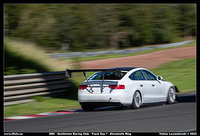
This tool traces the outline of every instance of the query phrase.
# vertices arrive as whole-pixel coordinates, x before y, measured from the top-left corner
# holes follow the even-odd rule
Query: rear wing
[[[76,70],[72,70],[66,69],[66,71],[65,75],[67,78],[71,78],[72,76],[72,72],[83,72],[83,74],[87,82],[91,92],[93,92],[92,87],[91,87],[87,77],[85,73],[86,72],[102,72],[103,76],[103,77],[101,85],[101,92],[103,92],[103,88],[104,78],[104,72],[109,72],[109,71],[113,72],[114,71],[116,76],[119,77],[121,77],[121,69],[120,68],[116,68],[114,69],[86,69]]]
[[[67,78],[71,78],[72,76],[72,72],[83,72],[83,73],[85,77],[85,72],[102,72],[104,76],[104,72],[115,72],[116,76],[120,77],[121,69],[119,68],[115,68],[117,69],[86,69],[74,70],[66,69],[65,75]]]

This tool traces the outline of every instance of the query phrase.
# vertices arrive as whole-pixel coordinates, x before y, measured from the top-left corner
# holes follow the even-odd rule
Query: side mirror
[[[163,80],[163,77],[161,76],[157,76],[157,80]]]

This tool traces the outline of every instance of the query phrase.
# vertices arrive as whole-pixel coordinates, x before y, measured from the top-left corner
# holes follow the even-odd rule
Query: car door
[[[161,90],[161,82],[158,81],[156,76],[150,72],[146,70],[142,70],[142,72],[146,80],[145,79],[144,88],[144,94],[145,92],[144,96],[147,103],[156,102],[158,102],[162,100],[161,93],[162,93]]]
[[[142,70],[138,70],[134,72],[128,77],[131,79],[131,85],[134,85],[135,89],[140,91],[140,92],[143,97],[144,91],[144,89],[145,85],[144,87],[145,82],[145,78],[141,71]]]

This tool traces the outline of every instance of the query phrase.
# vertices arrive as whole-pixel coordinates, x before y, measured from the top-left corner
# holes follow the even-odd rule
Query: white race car
[[[78,100],[81,105],[83,110],[88,111],[94,110],[94,108],[102,106],[112,105],[129,106],[134,109],[138,108],[143,104],[161,102],[165,102],[171,104],[176,102],[176,92],[178,92],[177,87],[170,82],[163,80],[161,76],[157,76],[148,70],[144,68],[128,67],[117,67],[117,68],[90,70],[67,70],[66,75],[71,76],[71,72],[83,72],[86,79],[79,87],[78,94]],[[88,79],[84,73],[89,71],[99,71],[91,75]]]

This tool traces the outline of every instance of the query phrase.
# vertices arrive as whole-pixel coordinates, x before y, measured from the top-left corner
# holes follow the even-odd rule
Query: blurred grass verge
[[[42,97],[44,96],[36,97],[34,99],[35,101],[30,103],[8,106],[4,107],[4,117],[11,116],[24,115],[29,114],[33,114],[45,112],[51,112],[59,110],[75,109],[80,108],[80,105],[77,100],[77,85],[81,83],[84,79],[84,78],[81,73],[73,73],[72,78],[72,80],[74,84],[71,88],[72,89],[70,92],[55,98],[56,97]],[[165,80],[170,81],[179,88],[180,92],[182,93],[195,91],[196,89],[196,58],[189,58],[187,59],[186,59],[175,61],[168,63],[165,64],[160,67],[155,69],[151,69],[151,71],[155,73],[157,75],[161,75],[164,79]],[[88,73],[89,76],[92,73]]]
[[[180,60],[167,63],[158,68],[150,70],[157,75],[161,75],[162,76],[164,80],[172,82],[175,86],[176,85],[181,93],[190,92],[196,91],[196,58],[189,58],[181,60]]]
[[[19,40],[8,38],[4,38],[4,61],[5,59],[4,66],[4,75],[23,74],[27,74],[41,72],[61,71],[65,70],[67,66],[69,68],[71,68],[72,67],[71,62],[70,60],[60,60],[52,58],[45,54],[45,50],[32,43],[28,42],[23,42]]]

